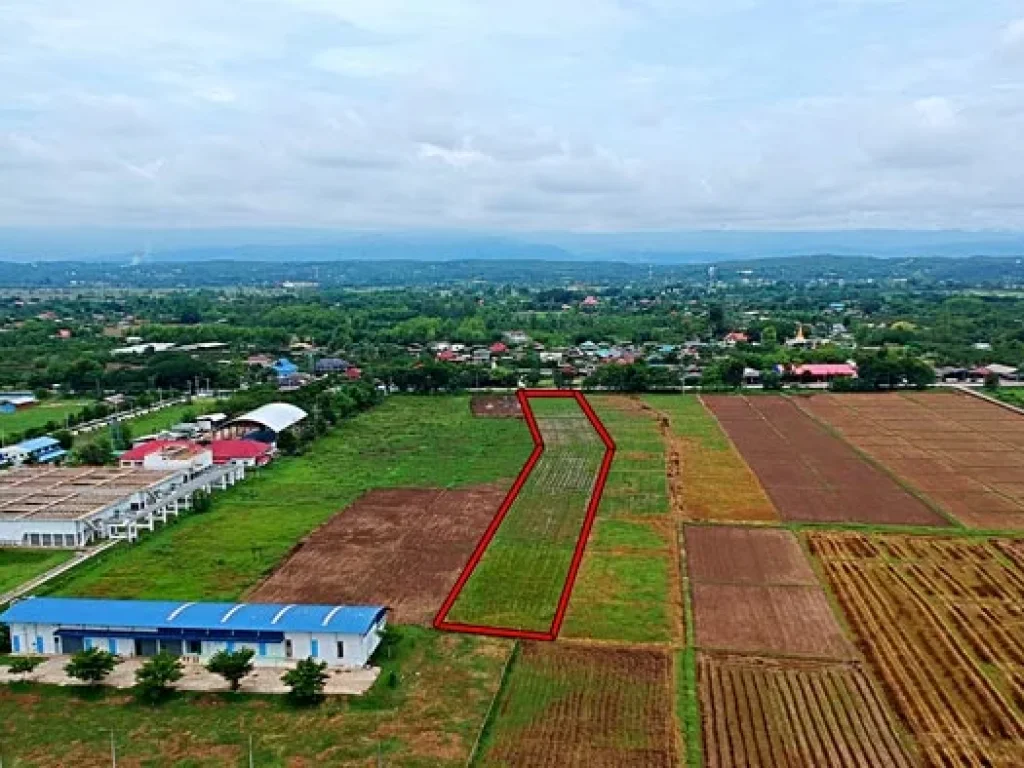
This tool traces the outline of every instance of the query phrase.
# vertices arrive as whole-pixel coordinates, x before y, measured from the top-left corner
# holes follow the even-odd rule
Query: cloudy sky
[[[283,226],[364,229],[570,230],[585,231],[715,228],[1024,228],[1024,2],[943,0],[0,0],[0,226],[214,227]]]

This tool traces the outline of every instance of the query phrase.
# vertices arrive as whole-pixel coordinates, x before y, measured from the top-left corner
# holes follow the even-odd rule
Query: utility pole
[[[117,757],[115,739],[115,734],[114,729],[110,729],[110,742],[111,752],[112,768],[116,768],[117,764]]]
[[[253,736],[250,732],[248,742],[249,740],[249,763],[248,761],[249,768],[254,768],[253,740]]]

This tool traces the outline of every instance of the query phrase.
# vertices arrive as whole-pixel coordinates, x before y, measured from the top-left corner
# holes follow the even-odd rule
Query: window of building
[[[336,644],[337,656],[339,659],[344,657],[344,642],[339,640]]]
[[[293,657],[293,645],[291,639],[285,639],[285,655],[288,659]]]
[[[188,640],[187,643],[187,653],[191,655],[201,655],[202,649],[202,640]]]
[[[52,546],[52,535],[48,533],[42,534],[42,539],[41,543],[43,547],[48,547]]]

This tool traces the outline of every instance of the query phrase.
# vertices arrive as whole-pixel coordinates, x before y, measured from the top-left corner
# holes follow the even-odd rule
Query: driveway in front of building
[[[375,667],[360,668],[328,668],[329,677],[324,690],[325,695],[361,695],[370,688],[381,670]],[[0,666],[0,683],[22,681],[71,686],[83,686],[83,682],[67,675],[63,668],[71,658],[67,656],[50,656],[31,673],[24,675],[13,675],[7,666]],[[269,694],[286,694],[289,689],[281,680],[281,676],[293,665],[268,667],[257,667],[240,682],[240,691],[246,693]],[[177,690],[199,692],[221,692],[230,690],[229,684],[221,677],[207,671],[201,663],[187,662],[183,666],[184,677],[172,686]],[[146,659],[141,657],[129,657],[119,663],[101,684],[121,689],[132,688],[135,684],[135,671],[145,663]]]

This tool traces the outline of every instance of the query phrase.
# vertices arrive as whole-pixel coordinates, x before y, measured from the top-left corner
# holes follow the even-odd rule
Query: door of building
[[[62,649],[65,654],[73,654],[83,650],[84,648],[84,642],[82,637],[66,636],[62,638]]]
[[[311,656],[314,658],[319,658],[319,641],[316,639],[311,639]]]
[[[135,641],[135,655],[140,656],[152,656],[156,655],[158,650],[157,645],[157,640],[153,639],[143,639],[137,638]]]

